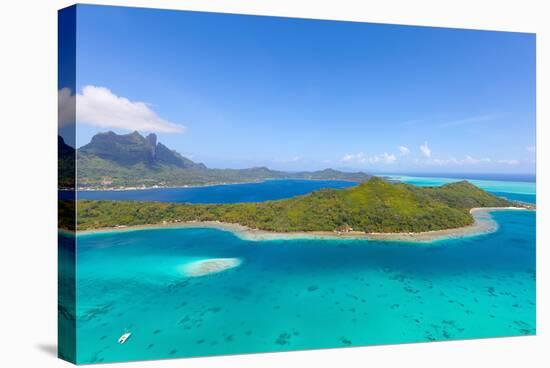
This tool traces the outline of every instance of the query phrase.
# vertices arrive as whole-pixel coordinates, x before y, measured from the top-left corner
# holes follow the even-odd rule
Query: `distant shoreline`
[[[78,188],[75,192],[98,191],[135,191],[142,190],[165,189],[186,189],[208,187],[226,185],[232,185],[247,184],[260,183],[266,180],[255,180],[257,181],[233,182],[213,183],[189,185],[169,186],[163,186],[157,185],[146,187],[124,187],[102,188]],[[265,179],[268,180],[285,180],[283,179]]]
[[[189,185],[167,186],[161,186],[157,185],[148,187],[124,187],[102,188],[77,188],[76,190],[70,189],[59,189],[62,191],[87,192],[85,191],[126,191],[141,190],[164,189],[185,189],[209,187],[217,186],[232,185],[253,184],[262,183],[267,181],[288,180],[320,181],[338,181],[356,183],[360,183],[360,181],[348,179],[320,179],[298,178],[265,178],[267,179],[262,179],[239,182],[229,182],[213,183]]]
[[[313,239],[338,240],[346,239],[351,240],[372,240],[398,242],[428,242],[481,235],[494,232],[499,228],[490,213],[495,211],[530,210],[522,207],[485,207],[483,208],[472,208],[470,212],[474,218],[474,224],[463,227],[414,233],[367,233],[356,231],[338,233],[326,231],[294,232],[283,233],[254,229],[238,224],[210,221],[192,221],[188,222],[155,224],[102,228],[78,231],[78,235],[98,234],[103,233],[133,231],[152,229],[185,228],[212,228],[231,232],[243,240],[255,241],[278,240]]]

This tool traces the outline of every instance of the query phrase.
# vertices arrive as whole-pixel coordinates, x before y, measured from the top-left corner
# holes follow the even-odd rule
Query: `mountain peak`
[[[245,169],[211,169],[200,163],[196,163],[158,141],[157,136],[153,133],[143,136],[137,132],[119,135],[111,131],[97,134],[92,138],[91,142],[77,150],[79,185],[85,187],[103,186],[104,179],[108,177],[114,186],[188,185],[252,181],[270,179],[290,179],[347,180],[361,182],[370,177],[364,173],[346,173],[330,169],[312,172],[287,172],[272,170],[264,166]]]
[[[151,133],[144,138],[153,146],[156,146],[157,144],[157,138],[156,134],[152,133]]]
[[[151,133],[144,137],[137,131],[127,134],[117,134],[110,131],[105,133],[98,133],[92,138],[91,142],[79,149],[79,153],[86,155],[93,155],[102,159],[107,160],[126,167],[142,164],[148,167],[171,166],[175,166],[181,168],[198,167],[205,168],[203,164],[197,164],[190,160],[182,156],[177,152],[168,148],[157,141],[157,134]]]

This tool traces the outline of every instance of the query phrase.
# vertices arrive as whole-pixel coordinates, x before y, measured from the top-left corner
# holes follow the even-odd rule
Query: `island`
[[[474,217],[476,209],[520,208],[524,209],[530,206],[495,196],[466,181],[457,182],[437,187],[419,187],[402,183],[393,183],[378,177],[372,177],[356,186],[344,189],[322,189],[308,194],[287,199],[253,203],[217,204],[186,204],[132,201],[101,201],[83,200],[77,202],[77,215],[78,231],[150,226],[173,226],[216,227],[251,234],[260,234],[262,238],[269,238],[269,234],[336,236],[346,236],[396,239],[415,238],[410,235],[440,232],[451,236],[455,231],[462,233],[463,229],[480,230]],[[487,231],[487,222],[481,222]],[[483,210],[479,215],[483,217]]]
[[[75,160],[76,162],[77,190],[116,190],[198,186],[235,183],[257,182],[269,179],[342,180],[356,182],[362,182],[371,176],[362,172],[345,172],[327,168],[322,170],[290,172],[275,170],[263,166],[240,169],[218,168],[209,168],[204,163],[195,162],[157,141],[157,136],[152,133],[144,137],[138,131],[128,134],[118,134],[110,131],[95,134],[89,143],[77,149],[71,148],[60,136],[58,140],[59,153],[59,179],[60,187],[74,189]]]

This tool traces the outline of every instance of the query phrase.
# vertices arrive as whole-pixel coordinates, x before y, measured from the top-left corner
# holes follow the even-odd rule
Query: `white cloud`
[[[397,159],[394,154],[389,154],[385,152],[381,154],[372,156],[367,156],[362,152],[354,154],[348,154],[344,156],[341,160],[342,162],[360,164],[364,164],[368,163],[373,164],[377,164],[381,163],[386,164],[390,164],[394,163]]]
[[[468,155],[462,162],[468,164],[491,163],[491,159],[487,158],[475,158],[473,157]]]
[[[364,154],[363,152],[360,152],[356,154],[346,154],[341,160],[341,161],[346,162],[356,162],[363,163],[367,161],[367,159]]]
[[[124,97],[117,96],[107,88],[87,85],[76,96],[76,119],[79,124],[83,123],[104,129],[120,129],[134,131],[158,132],[171,133],[179,133],[184,131],[185,127],[160,118],[145,102],[132,101]],[[59,91],[59,112],[64,118],[69,115],[72,97],[70,89],[63,89]]]
[[[427,142],[426,142],[420,146],[420,150],[425,157],[430,158],[431,156],[431,149],[429,147]]]
[[[433,158],[434,159],[424,160],[416,160],[417,164],[419,163],[423,164],[439,166],[443,166],[451,164],[455,164],[459,161],[454,158],[445,159]]]
[[[405,146],[399,146],[399,150],[401,155],[404,156],[409,154],[410,152],[409,148],[408,148]]]
[[[397,160],[395,155],[384,152],[383,154],[377,155],[370,157],[369,158],[369,162],[372,163],[380,163],[391,164],[395,162]]]

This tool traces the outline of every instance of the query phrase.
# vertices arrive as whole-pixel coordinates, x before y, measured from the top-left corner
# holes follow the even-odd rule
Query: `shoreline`
[[[142,190],[165,189],[185,189],[232,185],[253,184],[262,183],[267,181],[288,180],[296,180],[319,181],[340,181],[360,184],[360,181],[348,179],[319,179],[297,178],[266,178],[256,180],[237,182],[230,182],[210,183],[204,184],[165,186],[156,185],[148,187],[117,187],[109,188],[99,187],[70,189],[60,189],[60,191],[73,191],[77,193],[79,192],[96,191],[135,191]]]
[[[181,185],[173,186],[168,185],[164,186],[159,185],[155,185],[147,187],[140,186],[138,187],[118,187],[106,188],[102,187],[84,188],[78,188],[72,191],[78,192],[97,191],[101,192],[104,191],[137,191],[159,189],[185,189],[198,188],[218,186],[231,185],[249,184],[260,183],[266,180],[259,180],[255,181],[233,182],[208,183],[206,184]],[[278,179],[268,179],[271,180],[280,180]]]
[[[361,240],[422,243],[467,237],[477,236],[494,232],[498,229],[498,225],[492,217],[490,212],[522,210],[527,211],[532,209],[521,207],[485,207],[481,208],[472,208],[470,212],[474,219],[474,224],[463,227],[414,233],[367,233],[356,231],[338,234],[334,232],[324,231],[300,232],[293,232],[283,233],[254,229],[238,224],[213,221],[192,221],[188,222],[155,224],[102,228],[78,231],[77,235],[85,235],[115,232],[123,232],[153,229],[184,228],[211,228],[231,232],[241,239],[251,241],[312,239],[335,240]]]

